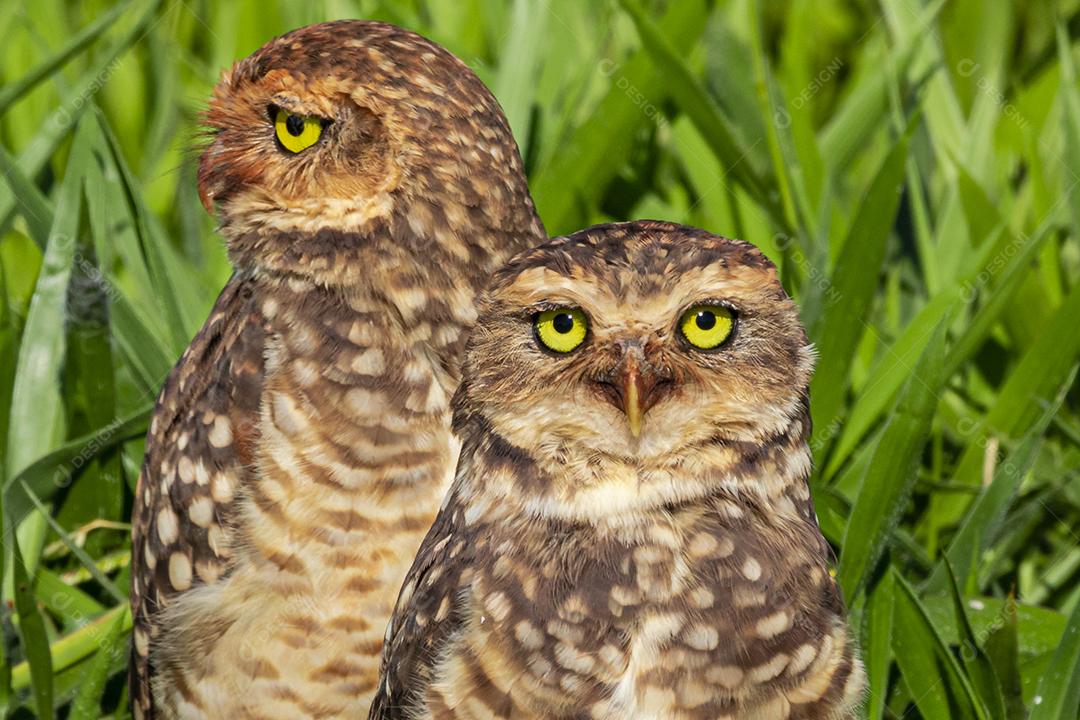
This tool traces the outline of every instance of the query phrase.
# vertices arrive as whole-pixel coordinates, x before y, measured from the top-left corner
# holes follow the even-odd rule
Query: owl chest
[[[256,458],[259,470],[253,490],[254,506],[277,508],[286,519],[333,541],[349,534],[372,534],[381,523],[400,521],[401,508],[430,509],[437,506],[458,451],[449,430],[449,401],[455,382],[428,355],[391,328],[368,318],[344,316],[335,320],[324,319],[286,322],[269,346]]]
[[[270,698],[310,698],[313,705],[299,714],[339,717],[363,716],[377,680],[383,636],[400,585],[448,487],[460,447],[450,432],[448,406],[450,382],[426,356],[390,339],[379,325],[349,317],[308,319],[294,316],[285,321],[267,349],[265,377],[250,480],[241,497],[233,573],[212,589],[202,623],[226,628],[205,664],[215,669],[192,683],[209,701],[217,697],[227,708],[243,702],[269,717],[296,717],[295,709]]]
[[[528,573],[506,559],[497,562],[490,575],[478,581],[479,636],[496,636],[498,640],[485,640],[478,654],[500,659],[490,665],[516,682],[518,695],[526,689],[538,708],[556,702],[572,718],[575,708],[588,708],[590,718],[712,718],[738,712],[746,700],[800,682],[836,629],[828,574],[799,552],[780,553],[776,545],[746,531],[708,527],[677,532],[654,529],[655,542],[597,547],[594,558],[568,575],[553,575],[536,591]],[[554,599],[543,588],[556,589]]]

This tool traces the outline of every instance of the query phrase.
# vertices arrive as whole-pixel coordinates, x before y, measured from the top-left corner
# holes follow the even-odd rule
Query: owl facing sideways
[[[519,255],[496,274],[479,307],[454,408],[454,424],[464,443],[452,491],[409,572],[387,634],[380,684],[370,718],[396,718],[797,719],[853,718],[864,684],[862,668],[845,626],[843,601],[828,570],[829,549],[818,528],[806,479],[810,471],[808,393],[813,357],[794,305],[778,281],[774,266],[751,244],[668,223],[640,222],[593,227]]]
[[[526,187],[519,153],[497,101],[469,69],[444,49],[412,33],[385,24],[345,21],[307,27],[277,38],[224,74],[205,117],[210,137],[199,167],[199,187],[205,206],[217,215],[235,271],[206,322],[168,378],[154,411],[133,510],[133,652],[129,679],[135,717],[322,718],[364,716],[375,688],[384,629],[402,581],[452,479],[458,448],[450,429],[449,401],[459,380],[464,333],[475,322],[474,297],[493,271],[514,252],[545,238]]]

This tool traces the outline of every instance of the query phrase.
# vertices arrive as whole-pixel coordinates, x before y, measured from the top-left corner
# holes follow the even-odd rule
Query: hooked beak
[[[632,436],[636,438],[640,436],[643,416],[659,399],[659,390],[670,382],[670,378],[659,373],[647,363],[643,363],[640,352],[630,351],[624,357],[610,379],[602,382],[613,396],[612,400],[617,400],[617,404],[625,413]]]

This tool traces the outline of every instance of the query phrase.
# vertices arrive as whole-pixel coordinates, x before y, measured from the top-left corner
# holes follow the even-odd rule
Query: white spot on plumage
[[[213,503],[210,497],[204,496],[200,496],[193,500],[188,510],[188,515],[192,522],[197,526],[205,528],[209,526],[213,518]]]
[[[170,506],[166,505],[157,513],[157,532],[159,539],[163,545],[167,546],[172,544],[178,539],[179,531],[178,519],[175,513]]]
[[[192,569],[190,560],[184,552],[176,551],[169,556],[168,573],[170,583],[175,590],[180,591],[186,590],[191,586],[192,574]]]
[[[765,617],[758,621],[755,627],[757,635],[763,639],[770,639],[790,628],[792,617],[787,611],[782,610]]]
[[[233,438],[231,424],[228,417],[223,415],[217,415],[213,421],[213,425],[208,435],[209,443],[216,448],[225,448],[231,445]]]

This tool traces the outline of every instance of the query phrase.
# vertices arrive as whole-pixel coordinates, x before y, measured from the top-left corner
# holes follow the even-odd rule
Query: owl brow
[[[684,304],[679,312],[680,317],[683,312],[694,307],[703,305],[723,307],[737,315],[742,314],[742,310],[732,301],[728,298],[710,296],[705,298],[695,299]]]
[[[283,109],[293,114],[314,118],[318,118],[324,127],[328,125],[332,122],[332,118],[326,118],[322,114],[315,112],[310,112],[306,110],[302,101],[294,97],[276,94],[271,99],[267,107],[267,114],[272,124],[275,119],[276,113],[279,109]]]
[[[580,303],[574,300],[568,298],[564,300],[552,299],[542,300],[532,303],[528,307],[534,311],[541,311],[554,310],[568,308],[575,308],[580,307]]]

